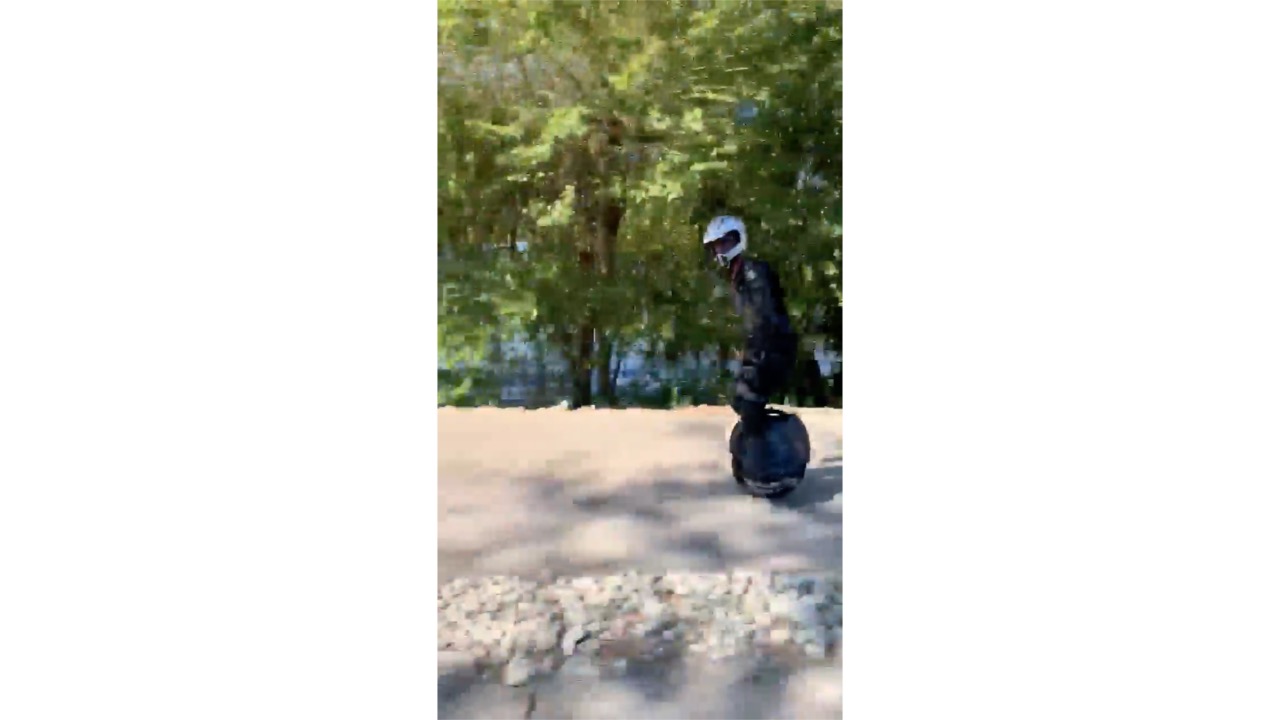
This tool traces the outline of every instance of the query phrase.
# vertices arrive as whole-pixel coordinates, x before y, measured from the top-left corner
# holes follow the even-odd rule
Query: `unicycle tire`
[[[811,451],[807,429],[797,416],[771,408],[768,412],[771,426],[787,422],[798,465],[793,471],[772,482],[759,482],[746,477],[738,450],[741,440],[741,423],[735,424],[730,434],[731,470],[735,480],[742,489],[752,496],[770,499],[777,499],[788,495],[796,489],[804,478],[807,465],[811,458]]]
[[[735,480],[742,489],[754,497],[769,499],[778,499],[786,496],[793,492],[798,486],[803,477],[791,479],[785,479],[776,483],[763,484],[747,481],[743,474],[741,461],[737,456],[733,456],[731,461],[732,465],[732,472]]]

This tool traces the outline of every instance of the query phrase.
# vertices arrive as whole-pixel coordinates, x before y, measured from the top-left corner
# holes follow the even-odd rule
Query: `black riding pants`
[[[766,406],[770,398],[785,387],[787,381],[793,370],[797,354],[796,342],[782,341],[763,351],[749,351],[745,353],[742,366],[737,374],[734,399],[732,406],[741,419],[744,435],[757,435],[763,432],[766,420]]]

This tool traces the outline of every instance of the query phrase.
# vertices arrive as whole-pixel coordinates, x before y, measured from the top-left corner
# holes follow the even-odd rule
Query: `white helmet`
[[[718,259],[722,265],[726,265],[745,250],[747,243],[747,235],[745,225],[740,218],[733,216],[718,216],[711,221],[704,235],[703,242],[704,246],[714,243],[732,232],[737,232],[738,242],[734,245],[724,248],[715,247],[713,249]]]

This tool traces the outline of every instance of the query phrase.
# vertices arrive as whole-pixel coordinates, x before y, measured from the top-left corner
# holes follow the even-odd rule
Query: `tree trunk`
[[[603,398],[605,403],[612,407],[617,405],[611,374],[612,360],[612,346],[608,339],[602,337],[598,344],[598,355],[596,368],[597,380],[597,391],[599,396]]]
[[[493,380],[493,388],[486,388],[486,394],[496,393],[496,398],[491,395],[488,400],[500,406],[504,404],[504,399],[502,395],[502,391],[508,378],[505,368],[505,359],[500,331],[495,330],[491,336],[490,347],[489,368],[491,372],[490,376]]]
[[[826,380],[822,375],[820,365],[814,356],[800,358],[799,377],[797,396],[800,406],[827,407],[829,402],[829,395]]]
[[[590,131],[584,138],[580,153],[569,154],[562,170],[567,176],[578,180],[585,222],[580,226],[586,234],[587,244],[578,252],[579,268],[583,275],[583,286],[589,306],[578,328],[575,351],[573,408],[584,407],[592,403],[592,368],[596,369],[599,391],[610,403],[617,401],[609,371],[611,351],[605,337],[610,326],[611,308],[603,304],[615,280],[616,251],[618,234],[623,213],[623,202],[609,191],[609,180],[616,171],[616,149],[621,146],[622,122],[614,118],[603,120],[603,130]]]
[[[576,331],[575,346],[570,356],[573,380],[573,395],[571,404],[574,409],[590,406],[592,402],[592,379],[591,375],[596,323],[594,310],[589,308],[584,319],[579,324]],[[584,275],[583,287],[587,289],[586,293],[589,298],[593,295],[592,289],[595,284],[591,276],[594,271],[595,257],[591,250],[580,250],[578,254],[579,268]]]
[[[622,203],[613,198],[607,198],[603,203],[597,228],[595,253],[599,272],[601,276],[602,286],[612,288],[616,280],[616,256],[618,236],[623,213]],[[617,405],[616,388],[610,374],[612,349],[612,339],[607,336],[605,329],[597,323],[599,334],[598,389],[610,406]],[[609,312],[614,308],[606,308]]]
[[[617,383],[622,363],[624,359],[624,349],[617,347],[616,342],[613,350],[613,354],[616,359],[613,371],[610,385],[612,395],[616,402]]]
[[[593,345],[593,329],[590,322],[585,322],[578,327],[575,351],[572,355],[573,393],[571,405],[574,409],[590,406],[592,402],[592,381],[591,374],[592,364],[591,360]]]
[[[534,397],[531,403],[534,407],[546,406],[547,402],[548,387],[547,382],[547,352],[545,340],[539,336],[535,341],[534,345],[536,354],[534,389]]]

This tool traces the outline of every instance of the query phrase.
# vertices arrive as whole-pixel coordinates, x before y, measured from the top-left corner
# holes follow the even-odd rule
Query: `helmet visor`
[[[717,240],[712,241],[712,248],[718,255],[722,255],[736,247],[738,241],[736,232],[731,232],[722,237]]]
[[[740,241],[740,237],[738,231],[731,231],[709,244],[717,255],[721,255],[736,247]]]

